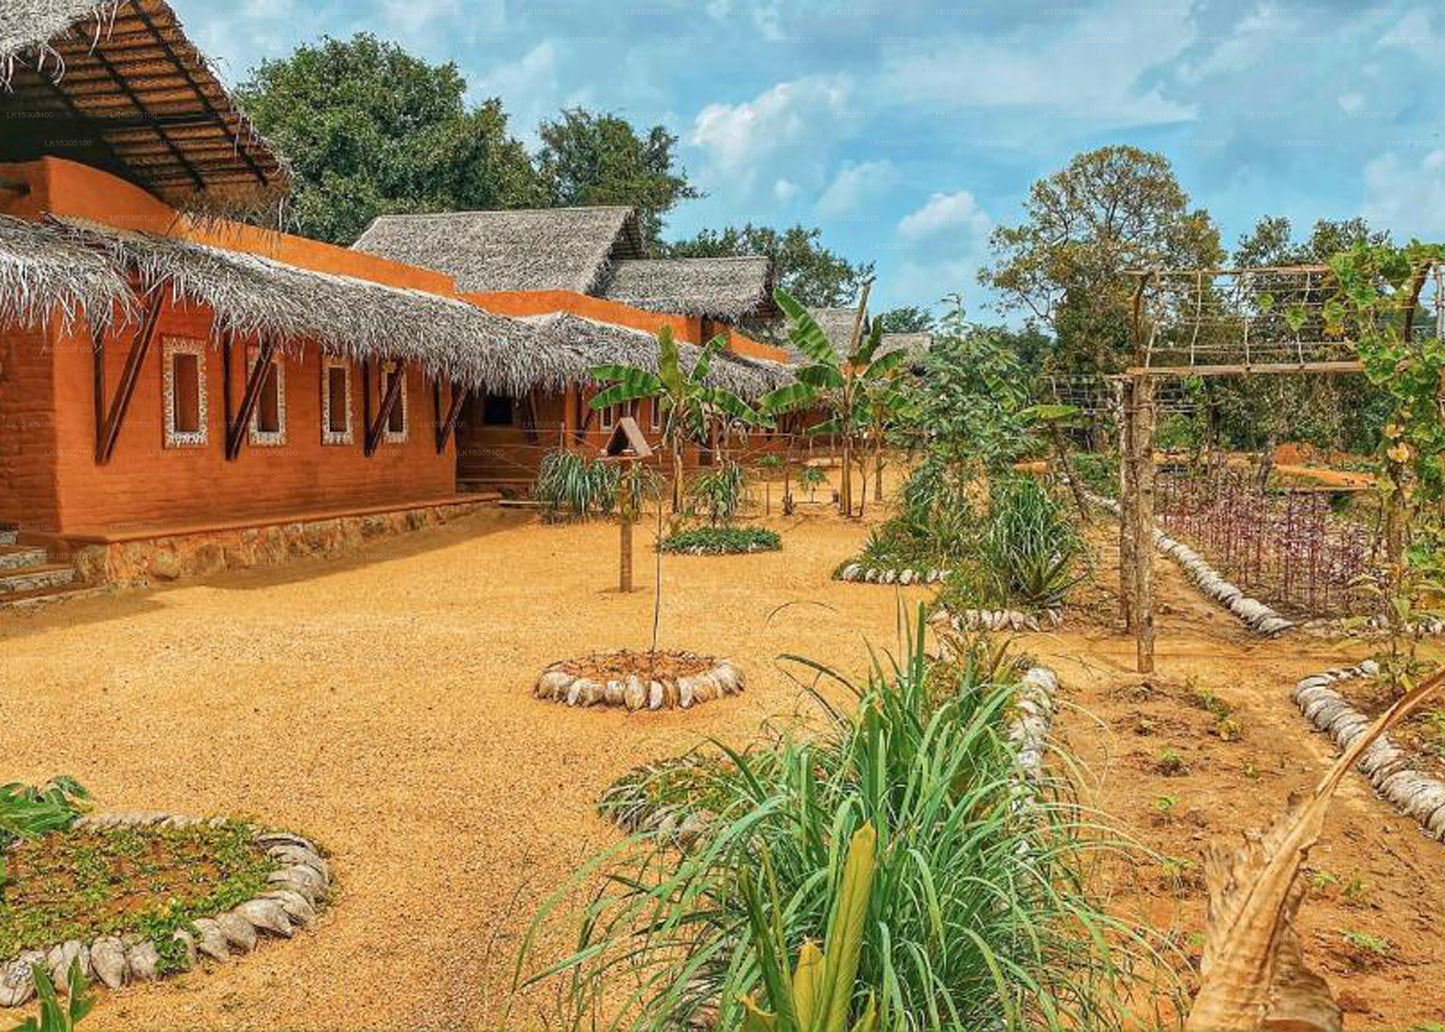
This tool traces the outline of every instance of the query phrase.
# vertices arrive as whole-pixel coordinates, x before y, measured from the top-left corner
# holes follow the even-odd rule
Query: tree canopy
[[[539,129],[543,144],[538,163],[554,204],[563,206],[626,205],[637,208],[644,237],[656,249],[660,244],[664,216],[680,201],[700,196],[681,169],[674,167],[677,138],[661,126],[654,126],[641,137],[629,122],[615,114],[594,114],[579,108],[565,109],[557,120],[544,121]]]
[[[897,307],[880,313],[874,320],[886,333],[907,333],[932,331],[936,322],[934,316],[925,308],[910,305]]]
[[[1218,231],[1206,210],[1192,208],[1166,157],[1130,146],[1113,146],[1078,154],[1064,169],[1034,183],[1024,206],[1026,219],[1017,226],[1000,226],[990,237],[996,261],[980,272],[981,281],[997,290],[1005,310],[1023,310],[1052,327],[1059,343],[1060,356],[1071,371],[1108,370],[1117,364],[1129,347],[1130,285],[1121,272],[1154,264],[1181,267],[1212,265],[1223,257]]]
[[[676,138],[657,125],[641,135],[619,116],[570,109],[540,127],[543,146],[535,159],[512,134],[500,100],[490,99],[470,108],[465,101],[466,81],[454,63],[431,64],[366,32],[345,40],[330,38],[297,48],[289,57],[262,62],[237,92],[257,127],[292,159],[294,174],[292,218],[298,233],[346,246],[379,214],[603,204],[636,206],[649,239],[657,244],[664,215],[680,200],[697,195],[673,161]]]
[[[666,254],[676,257],[728,257],[760,254],[769,256],[777,264],[780,286],[806,307],[840,307],[855,303],[864,281],[873,276],[873,262],[855,264],[820,244],[821,230],[797,225],[782,231],[749,223],[740,228],[730,227],[720,230],[702,230],[692,238],[667,245]]]

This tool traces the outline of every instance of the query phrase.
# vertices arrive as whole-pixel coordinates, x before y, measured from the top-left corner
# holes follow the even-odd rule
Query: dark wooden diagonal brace
[[[539,440],[538,426],[539,420],[534,392],[529,390],[523,397],[522,428],[528,442],[534,444]]]
[[[104,424],[99,433],[95,458],[98,465],[105,465],[112,457],[118,435],[131,402],[140,373],[153,340],[163,300],[163,291],[157,285],[140,325],[133,336],[130,348],[115,395],[111,402]],[[96,400],[100,404],[104,389],[103,381],[97,384]],[[97,370],[97,377],[104,376],[102,355]]]
[[[469,392],[461,387],[460,383],[452,382],[450,400],[445,416],[439,422],[436,438],[436,446],[437,454],[444,454],[449,439],[454,431]]]
[[[375,453],[379,446],[392,412],[397,404],[405,377],[404,367],[398,362],[387,382],[387,389],[374,420],[368,428],[364,444],[364,453],[368,458]]]
[[[234,419],[227,428],[225,454],[227,460],[236,460],[246,437],[246,431],[259,403],[260,393],[272,363],[276,348],[275,339],[263,338],[256,361],[249,371],[246,386]]]

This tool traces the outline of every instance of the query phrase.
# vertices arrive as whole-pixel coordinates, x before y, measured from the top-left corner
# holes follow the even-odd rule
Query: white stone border
[[[855,561],[834,573],[834,579],[856,583],[875,583],[891,585],[896,584],[904,586],[915,584],[928,584],[941,582],[950,575],[951,570],[935,568],[920,570],[909,568],[900,569],[881,567]]]
[[[645,681],[634,673],[625,679],[601,682],[567,673],[564,668],[571,660],[556,662],[544,670],[532,690],[535,697],[577,707],[605,706],[624,708],[628,711],[674,709],[688,709],[695,705],[745,691],[745,678],[741,671],[728,660],[720,659],[702,673],[671,679]],[[690,653],[674,653],[681,659],[696,660],[704,658]]]
[[[296,927],[307,927],[316,919],[331,891],[330,865],[310,841],[295,834],[253,828],[255,843],[282,866],[267,876],[272,889],[221,914],[192,921],[198,936],[180,928],[173,937],[185,945],[185,970],[195,967],[200,957],[225,963],[234,954],[249,953],[262,937],[292,938]],[[78,959],[85,982],[98,980],[110,989],[158,978],[159,954],[151,942],[131,933],[123,937],[105,936],[88,943],[72,940],[44,950],[28,950],[0,964],[0,1008],[22,1007],[35,996],[32,966],[38,963],[48,969],[53,984],[62,992],[72,963]],[[73,824],[73,830],[102,830],[120,827],[185,827],[208,823],[216,828],[228,822],[223,818],[203,819],[164,813],[141,812],[83,816]]]
[[[957,614],[946,608],[936,613],[931,622],[947,622],[952,629],[959,632],[983,630],[998,631],[1039,632],[1059,629],[1063,624],[1062,610],[1058,608],[1047,609],[1038,614],[1008,609],[993,610],[968,608]]]
[[[1409,754],[1394,745],[1386,736],[1381,736],[1363,754],[1356,765],[1370,780],[1378,793],[1404,814],[1417,820],[1430,837],[1445,842],[1445,783],[1411,768]],[[1316,728],[1329,736],[1341,750],[1346,750],[1373,722],[1330,685],[1341,681],[1377,676],[1380,668],[1372,659],[1353,667],[1337,668],[1304,678],[1296,684],[1292,697],[1304,715]]]
[[[1223,606],[1252,632],[1267,637],[1275,637],[1294,628],[1295,624],[1261,601],[1245,595],[1241,589],[1225,579],[1200,555],[1181,543],[1173,540],[1156,527],[1152,533],[1156,549],[1173,560],[1204,595]],[[1084,490],[1085,497],[1092,504],[1119,516],[1122,508],[1118,501]]]

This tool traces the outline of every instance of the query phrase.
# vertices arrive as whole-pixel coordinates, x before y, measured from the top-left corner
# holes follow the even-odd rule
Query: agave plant
[[[979,561],[1000,604],[1014,603],[1037,609],[1058,607],[1081,577],[1075,569],[1082,546],[1076,531],[1051,491],[1031,478],[1015,477],[996,482],[992,493],[991,521],[981,541]]]
[[[543,456],[532,490],[533,498],[545,505],[549,519],[585,519],[611,513],[617,496],[618,472],[616,467],[573,451],[555,450]]]

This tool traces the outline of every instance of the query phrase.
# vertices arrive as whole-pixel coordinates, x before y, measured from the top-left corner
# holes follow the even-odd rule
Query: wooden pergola
[[[1131,324],[1133,365],[1111,378],[1120,434],[1120,591],[1126,626],[1135,634],[1137,672],[1154,671],[1155,640],[1153,570],[1155,518],[1154,444],[1157,384],[1171,379],[1300,374],[1342,376],[1365,371],[1355,347],[1356,330],[1332,303],[1338,289],[1332,273],[1326,264],[1246,268],[1133,270],[1127,273],[1135,282]],[[1407,336],[1422,328],[1415,316],[1427,281],[1433,280],[1434,334],[1445,337],[1445,274],[1437,264],[1417,272],[1403,330]],[[1445,419],[1445,383],[1441,383],[1442,415]]]

